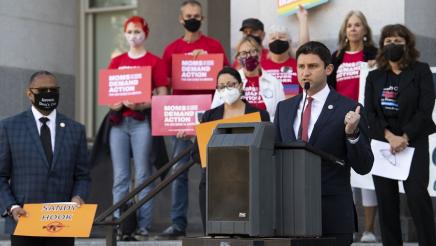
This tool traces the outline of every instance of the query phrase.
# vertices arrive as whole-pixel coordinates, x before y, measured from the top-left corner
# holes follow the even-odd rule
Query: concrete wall
[[[433,0],[423,0],[417,1],[409,0],[405,0],[405,24],[414,32],[417,37],[417,46],[421,53],[420,60],[427,62],[432,66],[436,66],[436,28],[433,26],[436,22],[436,2]]]
[[[57,74],[61,88],[60,110],[69,116],[74,118],[75,78],[77,57],[76,56],[78,47],[76,42],[78,1],[60,0],[41,0],[37,1],[25,0],[10,1],[6,0],[0,0],[0,32],[3,36],[0,40],[0,86],[2,93],[0,100],[1,105],[7,105],[0,108],[0,118],[14,114],[28,108],[28,104],[24,92],[30,75],[37,70],[47,70]]]

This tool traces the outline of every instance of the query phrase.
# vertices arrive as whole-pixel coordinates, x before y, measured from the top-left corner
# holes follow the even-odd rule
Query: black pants
[[[426,246],[435,245],[436,241],[436,233],[434,219],[434,214],[432,206],[432,202],[427,190],[429,179],[429,164],[428,141],[424,141],[422,145],[416,147],[412,162],[408,179],[403,182],[404,187],[410,212],[415,225],[418,238],[418,242],[420,246]],[[380,227],[383,245],[394,246],[399,246],[403,245],[402,238],[400,218],[400,202],[398,188],[398,181],[377,176],[373,176],[374,183],[378,202]]]
[[[21,236],[17,236],[11,235],[11,246],[74,246],[74,238],[60,237],[35,237]]]
[[[206,170],[207,169],[203,168],[201,170],[201,178],[199,186],[199,204],[201,215],[202,222],[203,228],[203,233],[206,234]]]

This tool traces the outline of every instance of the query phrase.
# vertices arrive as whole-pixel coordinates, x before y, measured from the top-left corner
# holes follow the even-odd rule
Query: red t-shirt
[[[128,53],[124,53],[118,56],[113,58],[110,63],[108,69],[130,69],[142,67],[149,66],[151,67],[152,79],[152,90],[157,87],[168,86],[169,84],[167,77],[166,66],[162,59],[147,51],[145,55],[139,58],[129,58]],[[123,116],[132,116],[134,117],[136,113],[132,110],[127,108],[122,112]]]
[[[139,58],[129,58],[128,53],[124,53],[112,59],[108,68],[111,69],[130,69],[142,67],[149,66],[151,67],[152,75],[152,89],[162,86],[168,86],[169,84],[167,77],[167,73],[165,64],[162,59],[158,57],[150,52],[147,52],[145,55]]]
[[[260,93],[259,80],[260,76],[256,76],[252,77],[247,77],[247,82],[244,88],[244,98],[253,106],[259,109],[266,110],[266,106]]]
[[[263,48],[262,51],[260,59],[260,62],[262,62],[262,61],[267,59],[269,51],[267,48]],[[232,65],[232,67],[238,70],[242,67],[241,66],[238,60],[236,59],[235,59]]]
[[[198,49],[202,49],[206,51],[210,54],[223,54],[223,60],[224,66],[228,66],[229,63],[222,46],[218,41],[205,35],[201,35],[199,39],[191,43],[186,42],[183,37],[178,39],[171,43],[165,48],[163,56],[163,60],[165,61],[167,70],[167,75],[170,79],[172,76],[172,54],[191,54],[192,51]],[[173,90],[173,95],[182,95],[205,94],[209,94],[213,95],[215,90]]]
[[[265,72],[269,73],[277,79],[282,82],[283,87],[286,98],[294,96],[303,91],[298,81],[297,72],[297,64],[296,60],[290,57],[289,59],[282,63],[277,63],[268,58],[261,61],[261,66]]]
[[[337,92],[358,102],[359,92],[359,88],[360,68],[361,64],[364,60],[364,56],[363,51],[356,52],[358,53],[353,53],[345,52],[342,63],[339,66],[337,70],[336,79],[337,82],[336,87]]]

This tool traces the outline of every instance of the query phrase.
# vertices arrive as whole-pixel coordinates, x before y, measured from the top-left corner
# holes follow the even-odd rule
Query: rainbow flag
[[[327,0],[278,0],[278,6],[277,10],[278,14],[284,16],[295,14],[298,10],[300,4],[301,5],[306,9],[309,9],[314,7],[325,3],[329,1]]]

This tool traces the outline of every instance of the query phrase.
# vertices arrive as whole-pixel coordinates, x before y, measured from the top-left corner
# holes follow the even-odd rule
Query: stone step
[[[117,242],[117,246],[140,246],[138,245],[145,246],[182,246],[182,241],[180,240],[160,241],[152,240],[148,240],[150,241],[132,242]],[[104,239],[77,239],[75,243],[76,246],[105,246],[106,244]],[[382,246],[382,244],[380,243],[353,243],[352,246]],[[0,246],[10,246],[10,242],[5,240],[1,240],[3,241],[0,241]],[[416,243],[404,243],[404,246],[418,246],[418,244]]]

